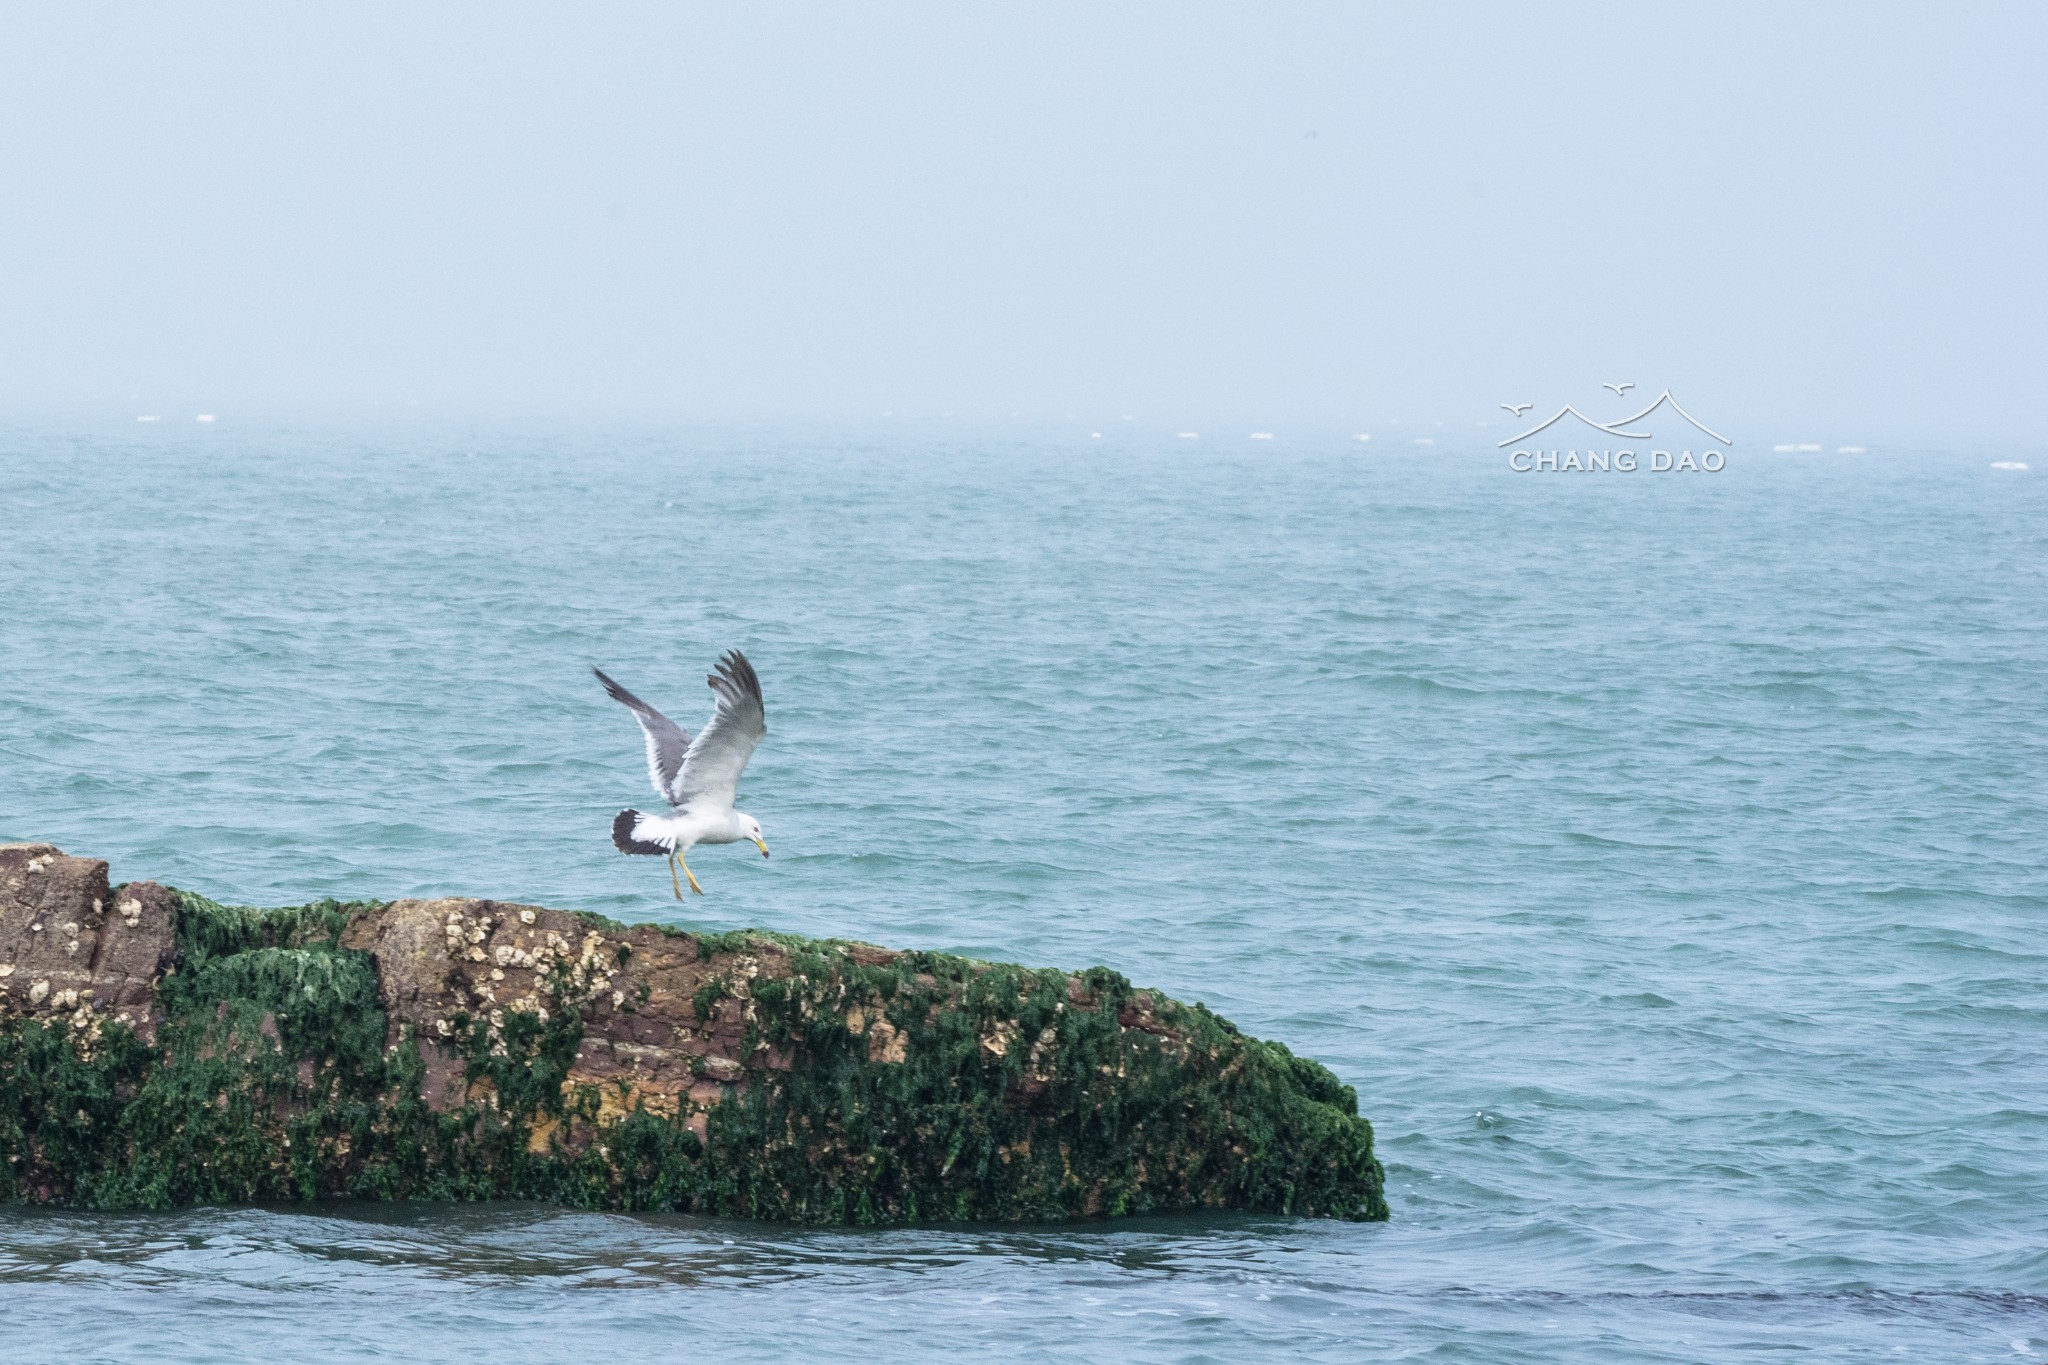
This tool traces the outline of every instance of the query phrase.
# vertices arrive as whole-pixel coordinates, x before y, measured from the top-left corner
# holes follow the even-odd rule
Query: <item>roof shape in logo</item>
[[[1524,440],[1547,428],[1569,415],[1604,433],[1630,440],[1652,440],[1648,431],[1631,431],[1625,429],[1644,419],[1660,407],[1667,404],[1685,420],[1703,433],[1725,444],[1732,444],[1731,439],[1713,431],[1695,418],[1680,405],[1667,388],[1647,406],[1635,414],[1605,424],[1587,416],[1568,403],[1563,406],[1551,417],[1521,433],[1499,442],[1496,448],[1503,448]]]

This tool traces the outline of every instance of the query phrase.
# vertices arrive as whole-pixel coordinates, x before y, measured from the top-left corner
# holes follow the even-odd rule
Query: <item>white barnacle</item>
[[[40,1004],[49,996],[50,986],[48,980],[37,980],[30,985],[29,998],[31,1004]]]
[[[537,917],[535,912],[531,909],[521,909],[519,916],[522,923],[527,925],[531,925],[535,923]]]

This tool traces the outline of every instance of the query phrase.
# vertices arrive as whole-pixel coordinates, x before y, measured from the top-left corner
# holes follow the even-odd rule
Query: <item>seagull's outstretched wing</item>
[[[633,695],[600,670],[593,667],[593,671],[611,697],[631,709],[645,734],[648,769],[651,782],[660,796],[674,806],[682,802],[676,793],[678,775],[682,769],[691,743],[689,735],[665,715]]]
[[[734,649],[723,656],[707,681],[717,700],[713,716],[687,750],[676,786],[676,805],[681,806],[700,799],[715,807],[731,807],[739,779],[754,749],[766,734],[763,698],[757,675],[742,653]]]

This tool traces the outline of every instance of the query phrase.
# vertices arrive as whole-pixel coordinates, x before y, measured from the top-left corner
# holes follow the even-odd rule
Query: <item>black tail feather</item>
[[[663,844],[639,840],[633,837],[633,830],[642,813],[632,809],[621,810],[616,817],[612,829],[612,837],[615,845],[622,853],[630,855],[652,855],[667,856],[671,850]]]

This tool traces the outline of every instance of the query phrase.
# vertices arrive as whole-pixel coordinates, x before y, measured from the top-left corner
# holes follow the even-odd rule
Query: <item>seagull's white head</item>
[[[752,841],[759,849],[764,858],[770,857],[770,851],[764,839],[761,826],[755,818],[742,812],[735,812],[743,837]]]

